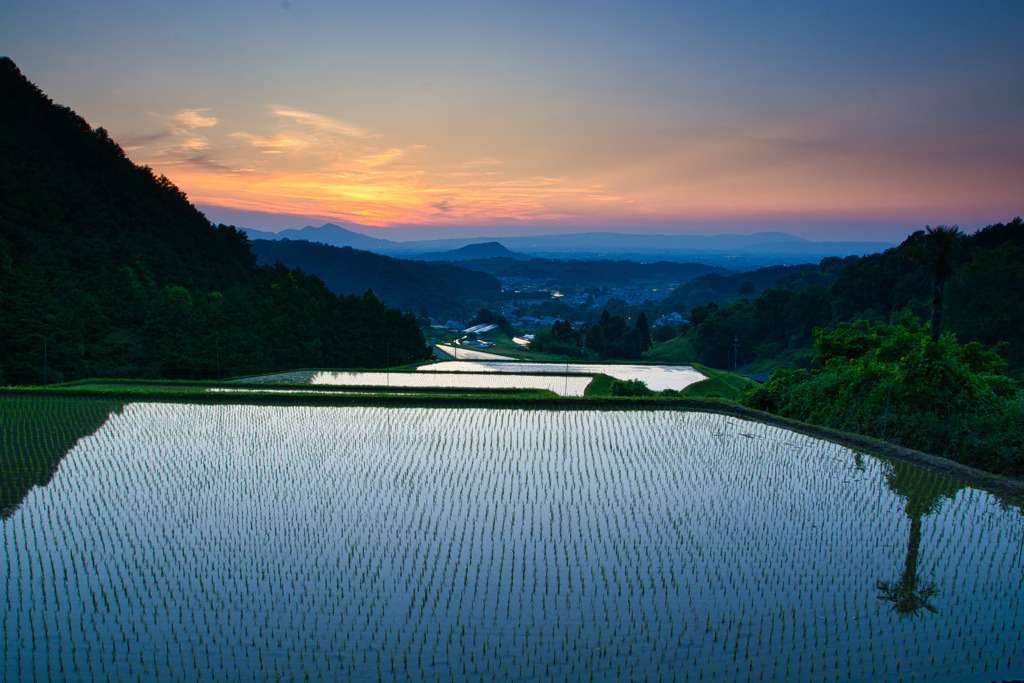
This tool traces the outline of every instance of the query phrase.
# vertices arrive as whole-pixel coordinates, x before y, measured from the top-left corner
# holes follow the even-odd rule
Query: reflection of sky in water
[[[591,377],[562,377],[524,374],[469,374],[462,372],[451,372],[442,374],[367,372],[319,372],[310,379],[310,384],[342,386],[368,386],[406,388],[429,388],[433,387],[473,389],[544,389],[563,396],[582,397]]]
[[[454,358],[464,360],[495,361],[514,361],[510,357],[460,346],[436,344],[434,347]]]
[[[662,391],[666,389],[681,390],[691,384],[707,379],[703,374],[688,366],[654,366],[642,365],[559,363],[516,361],[510,362],[488,361],[444,361],[422,366],[417,370],[440,372],[489,372],[512,373],[534,373],[553,372],[558,373],[605,374],[620,380],[642,380],[652,391]]]
[[[910,672],[936,681],[1013,678],[1020,666],[1023,515],[1000,507],[990,495],[966,487],[923,519],[919,568],[939,584],[938,613],[903,620],[878,599],[875,583],[900,575],[909,538],[905,501],[886,485],[886,464],[833,444],[765,425],[717,415],[664,410],[620,411],[234,406],[132,404],[74,447],[46,487],[33,489],[0,531],[7,576],[0,583],[7,651],[0,668],[4,678],[137,679],[315,678],[484,680],[594,678],[746,680],[892,680]]]

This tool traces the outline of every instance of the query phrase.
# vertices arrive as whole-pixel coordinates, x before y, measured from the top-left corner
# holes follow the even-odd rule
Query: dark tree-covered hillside
[[[715,367],[731,367],[733,339],[740,338],[741,364],[750,363],[755,368],[767,370],[775,366],[810,367],[815,354],[813,330],[858,320],[889,323],[907,312],[923,323],[932,319],[936,302],[936,257],[929,247],[930,232],[924,230],[913,233],[900,246],[862,258],[828,259],[777,280],[771,288],[737,300],[733,292],[718,298],[709,290],[703,303],[690,308],[691,325],[685,332],[697,354],[696,361]],[[941,331],[953,333],[961,343],[974,342],[997,348],[1014,376],[1024,375],[1024,225],[1019,217],[1008,223],[994,225],[957,239],[955,250],[945,255],[941,267]],[[706,301],[720,301],[712,309]]]
[[[268,265],[278,262],[317,275],[333,293],[344,295],[361,293],[370,289],[387,304],[405,310],[420,311],[425,309],[430,315],[440,317],[466,317],[479,306],[470,304],[470,300],[487,301],[501,296],[501,284],[495,277],[445,262],[424,262],[403,260],[346,247],[337,247],[300,240],[254,240],[253,249],[259,262]]]
[[[961,344],[949,333],[932,339],[928,326],[907,313],[894,324],[858,322],[815,331],[817,355],[814,369],[776,371],[768,382],[745,397],[749,405],[792,418],[880,438],[989,470],[1014,476],[1024,475],[1024,396],[1021,383],[1005,375],[1005,362],[993,351],[975,342]]]
[[[102,128],[93,128],[69,108],[56,105],[22,75],[10,58],[0,58],[0,383],[34,384],[93,376],[152,377],[210,377],[261,372],[301,366],[384,364],[384,353],[370,348],[383,339],[391,342],[391,360],[406,362],[426,357],[426,344],[413,317],[388,308],[373,296],[335,297],[318,278],[284,268],[258,267],[245,234],[228,225],[213,226],[170,180],[132,162]]]
[[[598,322],[575,328],[568,321],[558,320],[548,329],[537,333],[530,345],[531,349],[565,356],[586,358],[590,354],[596,354],[601,360],[620,359],[639,359],[652,345],[650,326],[644,311],[639,314],[636,322],[631,324],[619,316],[610,314],[608,310],[603,310]]]
[[[835,256],[822,261],[820,266],[805,264],[790,266],[771,266],[739,273],[710,273],[694,279],[674,290],[658,307],[658,312],[685,311],[712,301],[752,296],[771,287],[783,287],[798,290],[812,285],[827,286],[842,269],[843,261]]]
[[[670,282],[683,283],[708,274],[727,275],[732,272],[724,268],[698,263],[684,263],[668,262],[642,263],[627,261],[615,261],[606,259],[585,261],[536,258],[525,260],[507,257],[493,257],[489,258],[459,261],[460,266],[489,273],[497,277],[522,277],[538,280],[547,280],[561,286],[598,285],[602,286],[617,285],[639,282]]]

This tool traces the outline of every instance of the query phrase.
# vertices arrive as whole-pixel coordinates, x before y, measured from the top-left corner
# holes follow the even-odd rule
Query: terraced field
[[[677,411],[259,406],[134,403],[113,410],[96,432],[84,432],[46,478],[22,493],[0,525],[0,600],[5,605],[3,679],[172,680],[663,680],[1001,680],[1022,670],[1022,543],[1024,522],[1021,510],[962,482],[766,425],[718,415]],[[3,437],[20,449],[2,460],[4,479],[16,476],[33,439]]]

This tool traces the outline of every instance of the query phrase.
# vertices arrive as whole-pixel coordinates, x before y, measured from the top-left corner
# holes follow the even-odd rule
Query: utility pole
[[[45,337],[44,340],[43,373],[44,387],[47,383],[47,340]]]
[[[389,392],[390,384],[390,341],[386,341],[386,388]]]
[[[219,340],[215,340],[216,355],[217,367],[217,378],[219,382],[221,378],[220,362],[219,355]]]
[[[734,356],[734,372],[738,372],[738,346],[739,348],[738,339],[738,335],[734,335],[734,342],[733,346]]]

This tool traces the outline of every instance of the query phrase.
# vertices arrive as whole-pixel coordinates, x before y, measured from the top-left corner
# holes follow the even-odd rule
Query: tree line
[[[859,320],[894,324],[906,311],[920,321],[930,321],[937,310],[942,330],[955,334],[960,342],[975,342],[998,349],[1012,376],[1024,375],[1024,225],[1019,217],[1008,223],[995,224],[969,235],[958,231],[951,240],[938,229],[916,231],[897,247],[870,256],[823,260],[820,265],[787,275],[759,293],[743,296],[732,290],[729,296],[704,301],[687,310],[689,322],[679,334],[692,347],[692,360],[713,367],[771,371],[774,367],[811,368],[816,357],[814,330]],[[936,293],[934,274],[938,272],[942,285]],[[739,364],[732,346],[739,339]]]
[[[93,129],[69,108],[56,105],[24,77],[10,59],[0,58],[0,281],[0,383],[37,384],[95,376],[208,378],[317,366],[378,367],[386,362],[405,363],[429,357],[428,348],[414,316],[385,306],[372,292],[337,297],[315,276],[278,265],[258,267],[245,234],[232,226],[212,225],[170,180],[132,162],[102,128]]]
[[[864,434],[1005,475],[1024,476],[1024,393],[1021,382],[1007,375],[1005,361],[993,350],[973,341],[961,345],[952,334],[941,334],[933,338],[927,325],[906,313],[894,324],[859,321],[816,331],[816,367],[774,372],[768,382],[745,397],[747,405],[777,414],[846,431]]]
[[[1024,388],[1018,368],[1012,371],[1008,359],[1019,362],[1020,326],[1024,321],[1021,286],[1024,280],[1018,243],[1024,228],[1019,220],[968,236],[954,226],[927,227],[905,243],[911,261],[924,267],[927,315],[915,315],[907,306],[888,323],[860,319],[813,331],[816,352],[813,367],[776,371],[765,385],[744,397],[748,405],[805,421],[873,436],[1012,477],[1024,475]],[[975,294],[958,301],[964,310],[954,309],[953,321],[972,307],[977,329],[967,329],[960,335],[945,331],[948,286],[964,297],[963,282],[994,283],[991,277],[1008,277],[1001,285],[1008,288],[995,302],[980,301]],[[958,267],[968,272],[959,283],[953,277]],[[995,344],[972,340],[991,336],[996,338]],[[970,245],[975,252],[968,256],[963,253]],[[977,272],[983,263],[990,272]]]
[[[595,356],[601,360],[620,359],[640,359],[645,351],[651,349],[652,341],[650,326],[645,312],[640,312],[635,323],[631,325],[621,316],[610,314],[608,310],[603,310],[598,322],[575,327],[569,321],[557,320],[550,329],[537,332],[530,345],[531,349],[569,357],[586,359]]]

